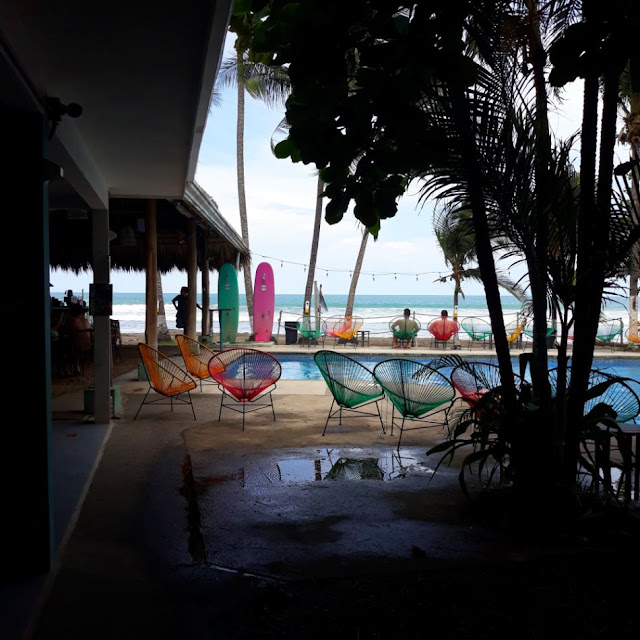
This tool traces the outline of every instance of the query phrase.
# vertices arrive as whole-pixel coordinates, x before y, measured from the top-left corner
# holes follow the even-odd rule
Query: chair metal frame
[[[498,364],[493,362],[479,361],[471,361],[460,364],[453,368],[450,375],[450,379],[455,389],[473,410],[475,404],[483,394],[492,389],[502,385],[502,381]],[[516,384],[516,389],[520,390],[524,381],[518,374],[514,373],[514,380]]]
[[[356,316],[333,316],[325,321],[325,335],[334,338],[334,346],[352,344],[355,348],[358,343],[358,334],[364,323],[363,318]]]
[[[620,378],[594,368],[589,375],[588,388],[593,390],[603,383],[611,382],[599,394],[587,399],[583,408],[585,416],[599,404],[608,405],[616,413],[616,417],[599,423],[595,426],[618,440],[620,449],[625,448],[626,452],[621,469],[621,479],[624,485],[625,501],[630,502],[632,494],[637,501],[640,494],[640,425],[636,422],[640,414],[640,382],[632,379]],[[600,443],[596,442],[595,456],[593,460],[595,476],[594,481],[596,490],[600,483],[600,470],[603,470],[603,484],[607,490],[612,490],[611,473],[611,452],[610,437],[602,439]],[[557,389],[557,368],[551,368],[548,373],[554,395]],[[567,391],[570,385],[571,367],[567,367]],[[585,445],[585,455],[591,457]],[[635,438],[635,449],[633,445],[633,438]]]
[[[342,426],[342,414],[343,410],[352,412],[357,417],[379,417],[383,435],[386,431],[380,410],[379,402],[384,399],[384,390],[376,380],[371,370],[360,362],[344,354],[330,350],[320,350],[314,354],[314,360],[332,396],[332,403],[321,436],[325,435],[330,419],[338,416],[338,424]],[[375,403],[376,413],[362,410],[362,408]],[[339,407],[334,410],[336,403]]]
[[[448,431],[448,414],[455,400],[456,392],[450,380],[438,370],[418,361],[399,358],[391,358],[378,363],[374,368],[373,373],[392,405],[391,436],[396,425],[400,431],[397,447],[399,452],[404,431],[441,427],[444,431]],[[440,391],[433,397],[429,398],[428,394],[436,390]],[[398,425],[396,411],[403,417]],[[406,426],[406,420],[417,425],[410,427]],[[444,415],[444,422],[433,419]],[[422,395],[416,396],[415,391]]]
[[[410,318],[416,325],[416,329],[413,331],[408,331],[405,326],[404,330],[395,329],[393,325],[400,321],[408,319],[407,316],[398,316],[392,319],[389,323],[389,329],[394,337],[398,340],[398,346],[401,348],[408,348],[414,345],[418,334],[422,328],[421,322],[416,318]]]
[[[194,421],[196,416],[191,397],[190,391],[196,388],[197,384],[187,371],[183,369],[164,354],[144,343],[138,343],[138,350],[148,378],[149,387],[134,417],[135,421],[145,404],[169,404],[172,412],[174,403],[175,402],[191,405]],[[149,394],[152,390],[159,394],[160,398],[147,401]],[[188,399],[184,398],[185,393]]]
[[[317,345],[320,338],[322,338],[322,346],[324,346],[324,340],[327,328],[325,320],[318,316],[309,316],[300,316],[296,322],[296,328],[303,340],[307,340],[308,347],[310,348],[312,341]]]
[[[427,330],[431,335],[431,344],[437,349],[440,344],[446,349],[446,345],[451,341],[453,337],[459,334],[460,326],[457,320],[446,317],[443,321],[443,317],[438,317],[430,321],[427,326]],[[451,332],[446,339],[437,336],[435,327],[444,321],[452,323],[456,326],[456,330]]]
[[[613,351],[615,351],[615,341],[618,336],[622,338],[624,327],[622,319],[618,318],[600,322],[597,329],[596,338],[596,345],[607,346]]]
[[[203,390],[203,382],[211,384],[217,384],[211,377],[208,366],[210,360],[216,353],[216,352],[197,340],[183,334],[178,334],[175,338],[181,353],[186,369],[193,378],[199,381],[201,393]]]
[[[256,349],[238,347],[223,350],[215,354],[210,360],[208,366],[211,377],[217,384],[222,393],[218,421],[220,421],[223,407],[242,414],[242,430],[245,431],[245,414],[265,408],[271,407],[274,422],[276,418],[272,396],[282,372],[281,364],[275,357],[263,351]],[[229,378],[224,375],[229,372],[233,372],[233,377]]]
[[[469,342],[468,347],[471,349],[473,342],[482,342],[483,348],[487,348],[487,338],[489,341],[489,348],[492,348],[493,344],[493,331],[490,323],[483,318],[477,317],[465,317],[460,323],[462,328],[469,337]]]

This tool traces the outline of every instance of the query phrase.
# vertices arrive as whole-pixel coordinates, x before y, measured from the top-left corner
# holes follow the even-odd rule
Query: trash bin
[[[297,344],[297,323],[294,321],[285,321],[284,326],[285,324],[285,342],[287,345],[292,344]]]
[[[551,332],[546,338],[546,344],[547,348],[554,348],[555,346],[556,341],[557,337],[557,330],[553,329]]]

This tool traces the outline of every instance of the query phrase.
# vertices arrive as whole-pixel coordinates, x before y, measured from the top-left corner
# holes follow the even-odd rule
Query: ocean
[[[393,319],[402,315],[404,308],[409,308],[424,330],[429,321],[439,316],[443,308],[453,317],[452,303],[453,295],[355,295],[354,316],[360,316],[365,321],[362,329],[370,331],[370,337],[390,337],[389,323]],[[120,321],[121,332],[125,334],[145,333],[145,293],[122,293],[114,292],[112,318]],[[295,294],[275,294],[273,335],[285,336],[285,322],[294,322],[302,315],[304,295]],[[458,320],[473,316],[489,320],[485,297],[480,295],[469,295],[459,301]],[[348,295],[323,295],[328,309],[321,314],[324,319],[344,314]],[[518,321],[521,305],[516,298],[503,294],[502,301],[504,318],[507,325]],[[175,320],[176,313],[171,301],[178,292],[164,293],[165,312],[168,329],[176,329]],[[245,296],[240,295],[239,333],[249,333],[249,319]],[[626,328],[628,321],[628,313],[622,304],[615,304],[605,310],[606,318],[620,318]],[[210,308],[217,307],[217,295],[210,295]],[[52,296],[62,300],[64,292],[51,292]],[[214,333],[220,328],[214,311]],[[202,312],[198,310],[198,332],[201,326]],[[202,296],[198,293],[198,302],[202,305]],[[84,297],[88,305],[88,294]]]

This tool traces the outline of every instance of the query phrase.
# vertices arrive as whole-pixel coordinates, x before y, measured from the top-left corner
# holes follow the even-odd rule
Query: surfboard
[[[266,262],[262,262],[257,266],[254,284],[253,319],[254,331],[254,342],[267,342],[271,340],[273,326],[274,304],[275,300],[274,279],[274,275],[273,270],[270,264]]]
[[[218,285],[218,309],[221,310],[219,314],[221,329],[221,342],[235,342],[237,335],[239,319],[239,298],[238,277],[235,267],[230,263],[224,263],[219,270]]]

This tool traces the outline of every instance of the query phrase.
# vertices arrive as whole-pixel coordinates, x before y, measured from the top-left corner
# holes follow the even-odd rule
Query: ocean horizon
[[[454,317],[453,304],[453,295],[422,295],[364,294],[355,296],[354,315],[364,319],[363,329],[370,331],[371,337],[390,337],[389,322],[402,314],[405,308],[409,308],[424,330],[429,321],[440,316],[441,309],[446,309],[450,317]],[[112,318],[120,321],[121,332],[125,334],[137,334],[145,332],[145,293],[113,293]],[[273,335],[285,336],[285,322],[294,322],[303,314],[304,294],[275,294]],[[469,295],[459,299],[458,320],[462,321],[466,317],[480,317],[489,321],[485,295]],[[326,319],[344,314],[348,296],[340,294],[322,294],[328,310],[321,310],[321,316]],[[501,295],[505,324],[515,323],[520,318],[521,304],[514,296]],[[172,330],[176,329],[175,310],[171,302],[178,292],[163,292],[167,327]],[[620,318],[625,328],[628,323],[628,312],[623,304],[616,303],[606,308],[604,314],[609,319]],[[245,294],[240,294],[239,333],[250,333],[249,317]],[[211,293],[209,303],[210,308],[217,308],[217,293]],[[219,331],[217,316],[214,310],[213,319],[214,332]],[[51,292],[52,296],[62,300],[64,292]],[[198,310],[197,329],[201,327],[202,313]],[[87,291],[83,298],[89,305],[89,296]],[[202,305],[202,295],[198,293],[197,302]],[[312,299],[312,310],[315,303]]]

